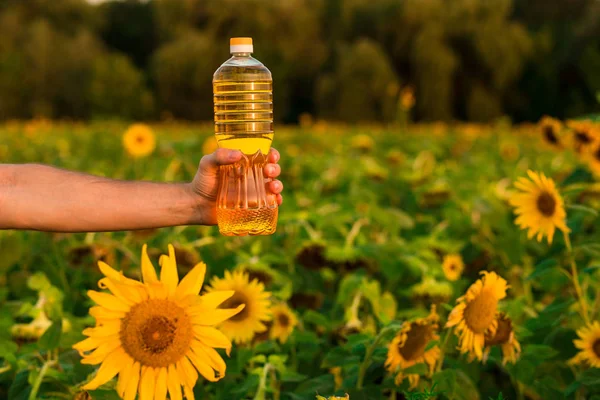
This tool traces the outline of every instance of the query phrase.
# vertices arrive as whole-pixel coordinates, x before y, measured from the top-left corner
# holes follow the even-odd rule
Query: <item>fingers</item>
[[[280,194],[283,190],[283,186],[282,182],[278,180],[273,180],[275,181],[268,182],[267,185],[268,190],[274,194]]]
[[[277,164],[267,164],[264,168],[264,173],[267,178],[276,178],[280,175],[281,171],[281,167]]]
[[[208,172],[215,172],[220,165],[226,165],[234,163],[238,161],[242,158],[242,153],[237,150],[233,150],[221,148],[210,154],[203,156],[200,162],[199,167],[201,171]]]
[[[271,148],[269,153],[268,156],[268,162],[271,163],[277,163],[280,159],[280,154],[275,148]]]

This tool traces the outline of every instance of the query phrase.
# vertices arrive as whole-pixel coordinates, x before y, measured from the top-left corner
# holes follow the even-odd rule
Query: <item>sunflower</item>
[[[88,291],[88,295],[97,305],[92,307],[89,312],[96,320],[96,326],[82,331],[88,338],[72,346],[83,356],[82,364],[101,364],[94,378],[81,388],[92,391],[119,374],[116,390],[121,398],[133,400],[138,392],[141,399],[150,398],[165,400],[168,392],[171,399],[182,399],[181,389],[189,400],[194,398],[193,391],[199,373],[208,381],[217,381],[225,375],[226,367],[225,363],[215,348],[231,349],[231,342],[214,326],[238,314],[245,306],[240,305],[232,309],[224,309],[218,306],[234,295],[233,291],[214,292],[202,296],[198,295],[204,280],[206,265],[200,262],[179,282],[173,245],[169,245],[169,256],[164,255],[159,259],[161,267],[159,279],[147,253],[145,244],[142,250],[142,269],[143,283],[126,277],[103,262],[99,262],[99,269],[106,276],[99,281],[99,287],[111,292]]]
[[[481,271],[482,277],[469,287],[465,295],[457,299],[457,304],[449,315],[446,327],[455,327],[455,333],[459,339],[459,346],[461,353],[470,353],[478,359],[482,359],[486,335],[493,337],[496,333],[498,327],[497,308],[499,300],[505,297],[508,286],[506,281],[493,272]]]
[[[390,373],[397,373],[396,378],[396,384],[398,385],[407,377],[411,388],[415,388],[419,380],[419,374],[412,374],[404,375],[403,370],[417,364],[424,363],[428,365],[431,374],[440,355],[440,348],[436,345],[428,350],[425,349],[430,341],[439,339],[437,332],[439,318],[435,310],[435,306],[432,306],[430,315],[425,318],[420,318],[410,322],[405,322],[389,345],[385,366]]]
[[[597,140],[591,148],[589,152],[586,157],[590,170],[598,177],[600,177],[600,140]]]
[[[504,365],[508,362],[515,364],[521,350],[520,345],[515,336],[512,324],[512,320],[504,313],[499,313],[497,320],[497,328],[495,334],[486,334],[484,344],[486,348],[484,352],[484,359],[486,359],[492,346],[499,345],[502,351],[503,357],[502,361]]]
[[[369,135],[365,134],[359,134],[352,137],[350,144],[353,149],[358,150],[365,153],[372,151],[375,146],[375,142],[373,138]]]
[[[561,141],[559,135],[562,128],[562,123],[558,120],[548,116],[543,116],[540,120],[538,124],[543,138],[545,143],[546,143],[553,147],[561,147]]]
[[[556,227],[564,232],[571,232],[566,225],[566,215],[563,200],[556,188],[554,181],[543,174],[539,174],[532,171],[527,171],[531,181],[524,177],[519,178],[515,185],[521,191],[512,195],[509,201],[512,206],[516,208],[515,212],[518,216],[515,222],[522,229],[529,229],[528,234],[528,239],[537,234],[537,240],[541,241],[545,234],[548,239],[548,243],[552,243]]]
[[[411,297],[415,300],[420,300],[424,303],[436,303],[438,304],[445,303],[452,297],[452,287],[447,281],[436,281],[436,279],[430,276],[426,276],[420,283],[416,284],[411,287]]]
[[[592,367],[596,368],[600,368],[600,322],[596,321],[582,328],[577,331],[578,339],[573,342],[576,348],[582,350],[568,362],[572,364],[584,364],[586,363]]]
[[[442,267],[445,275],[447,279],[451,281],[455,281],[459,279],[464,269],[464,264],[461,256],[457,254],[449,254],[444,257]]]
[[[144,124],[132,124],[126,131],[123,137],[123,145],[129,154],[134,157],[144,157],[152,153],[156,146],[156,139],[154,134],[150,127]]]
[[[573,140],[576,152],[580,152],[585,153],[590,147],[599,137],[597,129],[592,122],[587,120],[581,121],[567,121],[567,124],[573,133]]]
[[[270,311],[271,306],[270,293],[264,290],[264,285],[254,278],[251,282],[247,273],[240,271],[229,272],[225,271],[225,278],[213,278],[211,282],[211,286],[207,288],[208,292],[228,290],[229,291],[234,291],[234,295],[229,299],[223,303],[222,307],[236,307],[241,304],[245,304],[244,310],[235,316],[224,322],[220,325],[220,330],[229,338],[236,343],[246,343],[250,341],[255,333],[260,333],[265,331],[268,327],[263,323],[271,320]]]
[[[298,320],[294,312],[284,303],[275,305],[271,309],[273,323],[270,329],[270,338],[279,340],[280,343],[285,343],[297,324],[298,324]]]

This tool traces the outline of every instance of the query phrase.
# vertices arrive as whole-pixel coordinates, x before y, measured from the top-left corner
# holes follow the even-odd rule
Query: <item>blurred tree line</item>
[[[419,120],[463,120],[486,121],[506,114],[515,120],[536,120],[543,114],[566,117],[597,111],[596,92],[600,90],[600,1],[593,0],[205,0],[110,1],[94,5],[82,0],[0,0],[0,119],[42,116],[52,118],[176,118],[196,120],[212,120],[212,73],[228,56],[228,37],[253,36],[256,56],[273,71],[276,119],[294,123],[303,112],[322,118],[350,121],[389,121],[395,119],[402,87],[414,87],[416,103],[412,116]]]

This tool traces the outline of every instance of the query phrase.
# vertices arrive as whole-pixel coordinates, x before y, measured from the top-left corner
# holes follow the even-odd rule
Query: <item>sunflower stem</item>
[[[580,304],[581,312],[583,318],[586,324],[589,324],[590,320],[589,320],[587,304],[580,285],[577,266],[576,265],[573,251],[571,243],[569,234],[565,231],[563,231],[564,240],[568,251],[570,264],[571,268],[571,278]]]
[[[39,374],[36,379],[32,387],[28,400],[34,400],[37,398],[37,394],[41,385],[42,382],[49,368],[53,366],[56,362],[53,360],[48,360],[43,364]]]
[[[368,224],[368,220],[365,218],[361,218],[355,222],[347,236],[345,242],[345,248],[351,248],[356,238],[360,232],[361,227],[364,225]]]
[[[364,359],[360,366],[359,371],[356,388],[358,390],[362,389],[365,375],[370,362],[370,360],[377,346],[383,337],[385,333],[392,329],[391,325],[381,329],[381,330],[371,345],[367,348]]]
[[[440,348],[440,355],[437,366],[436,367],[436,372],[442,371],[442,367],[446,351],[446,347],[451,334],[451,328],[450,328],[446,330],[443,341],[442,342]]]

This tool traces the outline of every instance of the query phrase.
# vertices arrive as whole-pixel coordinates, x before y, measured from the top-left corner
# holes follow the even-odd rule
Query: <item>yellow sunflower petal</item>
[[[101,306],[94,306],[89,309],[89,315],[93,317],[98,320],[99,319],[120,319],[124,318],[126,314],[125,312],[109,310]]]
[[[144,283],[153,283],[158,281],[156,271],[148,256],[147,251],[147,246],[148,245],[144,244],[142,250],[141,266],[142,270],[142,275]]]
[[[218,309],[210,311],[205,313],[193,314],[190,313],[193,325],[212,326],[217,325],[222,322],[226,320],[239,313],[245,306],[244,304],[240,304],[239,306],[234,309]]]
[[[120,340],[113,340],[111,341],[106,341],[90,354],[85,356],[81,361],[82,364],[86,364],[93,365],[98,364],[102,362],[120,346]]]
[[[185,387],[184,385],[184,390],[185,396],[187,400],[195,400],[195,395],[194,397],[193,389],[189,387],[186,385]]]
[[[177,369],[179,373],[180,369],[184,376],[185,374],[185,379],[183,383],[189,387],[194,387],[198,378],[198,374],[196,370],[191,363],[187,357],[182,357],[178,363]]]
[[[98,347],[107,341],[115,340],[119,340],[118,333],[113,336],[103,337],[89,337],[79,342],[72,346],[74,350],[80,351],[80,353],[92,350]]]
[[[176,298],[182,298],[188,295],[197,295],[202,287],[204,281],[206,270],[206,264],[201,262],[194,267],[181,281],[178,286],[176,290]]]
[[[211,382],[215,382],[220,379],[216,377],[215,372],[209,365],[207,362],[197,355],[192,351],[187,352],[187,356],[202,376],[206,379]]]
[[[117,386],[116,390],[120,397],[124,398],[126,389],[133,372],[133,367],[134,361],[131,357],[127,357],[127,360],[119,374]]]
[[[124,400],[135,400],[136,395],[138,390],[138,385],[140,378],[141,371],[140,370],[140,366],[139,362],[134,362],[132,369],[130,373],[131,374],[125,389]]]
[[[94,378],[82,387],[85,390],[94,390],[103,384],[109,381],[119,373],[126,361],[126,355],[122,349],[117,349],[107,357],[98,370]]]
[[[140,386],[139,395],[140,393],[140,400],[154,400],[155,387],[156,381],[156,373],[154,368],[150,367],[142,367]]]
[[[164,255],[160,257],[159,262],[161,266],[161,270],[160,279],[163,284],[167,287],[169,296],[174,295],[179,281],[177,270],[175,257],[174,248],[170,243],[168,246],[169,253],[169,257]]]
[[[130,306],[124,303],[112,294],[105,293],[89,290],[87,293],[90,298],[95,302],[101,306],[113,311],[118,311],[127,312],[130,310]]]
[[[155,400],[166,400],[167,392],[167,368],[163,367],[158,369],[158,373],[156,375],[155,398]]]
[[[232,345],[230,340],[219,330],[215,328],[211,327],[201,326],[195,326],[194,331],[195,337],[207,346],[215,348],[221,348],[225,349],[229,357]]]
[[[209,365],[212,368],[218,372],[220,377],[224,377],[226,370],[226,365],[224,361],[221,357],[213,348],[205,346],[199,342],[192,342],[192,351],[196,353],[196,355],[206,361]]]
[[[220,290],[207,293],[199,297],[196,305],[191,307],[192,309],[196,308],[199,310],[208,310],[213,309],[218,307],[225,301],[234,295],[235,291],[233,290]]]
[[[176,369],[175,365],[169,365],[167,369],[167,374],[168,380],[167,384],[169,395],[171,400],[182,400],[181,385]]]

